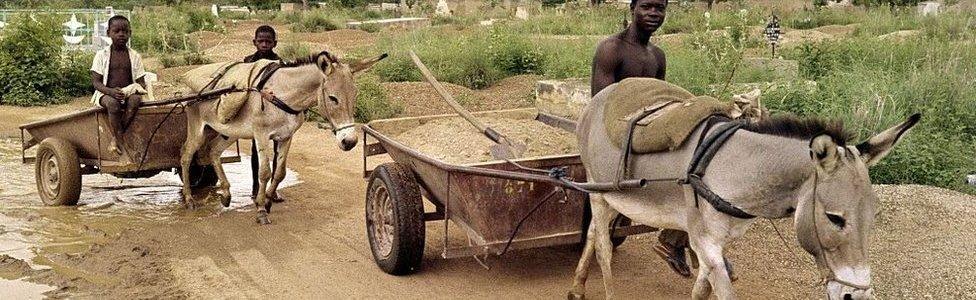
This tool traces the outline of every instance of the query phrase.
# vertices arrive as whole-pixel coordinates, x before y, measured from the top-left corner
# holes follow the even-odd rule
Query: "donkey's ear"
[[[388,55],[384,53],[380,55],[372,58],[368,58],[360,61],[351,63],[350,67],[353,74],[361,73],[370,69],[373,65],[381,60],[386,58]]]
[[[875,165],[888,154],[893,147],[897,144],[901,137],[917,124],[921,116],[920,112],[911,116],[904,122],[898,125],[892,127],[872,137],[866,141],[856,146],[861,155],[862,159],[868,167]]]
[[[838,153],[838,146],[834,140],[828,135],[820,135],[811,140],[810,145],[810,153],[813,161],[817,167],[818,171],[829,174],[835,170],[840,161],[840,157]]]
[[[320,70],[321,70],[327,74],[331,74],[333,68],[332,64],[335,62],[332,57],[327,51],[323,51],[316,56],[316,63]]]

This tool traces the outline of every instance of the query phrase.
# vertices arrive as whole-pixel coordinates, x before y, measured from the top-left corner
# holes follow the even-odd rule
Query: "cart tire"
[[[610,226],[611,231],[615,228],[630,226],[632,224],[632,220],[627,217],[620,214],[613,220]],[[623,244],[627,238],[627,236],[623,236],[619,237],[611,237],[611,240],[613,248],[616,248]]]
[[[163,170],[143,170],[141,171],[126,172],[116,173],[111,173],[114,177],[126,179],[141,178],[147,178],[152,177],[160,173]]]
[[[374,261],[384,272],[394,275],[406,275],[418,271],[421,266],[425,242],[425,229],[423,204],[419,187],[409,169],[397,163],[388,163],[378,166],[370,176],[366,197],[366,228]]]
[[[219,179],[213,166],[209,165],[192,165],[189,171],[190,181],[189,179],[190,188],[195,189],[214,186],[218,181]],[[180,168],[176,168],[177,175],[182,176]]]
[[[581,231],[582,233],[580,243],[581,247],[586,244],[586,243],[590,221],[592,220],[591,208],[588,197],[583,203],[583,219]],[[619,214],[611,221],[610,225],[611,231],[615,228],[624,227],[632,225],[632,220],[621,214]],[[624,243],[627,237],[625,235],[621,237],[611,237],[611,242],[614,249],[615,249]]]
[[[53,138],[47,138],[41,142],[37,151],[35,166],[35,176],[38,193],[44,204],[51,206],[57,206],[76,205],[79,199],[81,188],[81,176],[79,159],[75,147],[65,140]]]

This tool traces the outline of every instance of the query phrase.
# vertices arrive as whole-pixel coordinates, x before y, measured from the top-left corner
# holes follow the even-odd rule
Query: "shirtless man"
[[[630,77],[649,77],[665,80],[666,70],[666,58],[664,52],[658,47],[650,43],[650,37],[664,22],[668,0],[634,0],[629,4],[633,21],[623,31],[604,40],[598,45],[592,65],[591,84],[591,97],[610,85]],[[666,260],[672,269],[681,276],[690,277],[691,273],[685,258],[685,250],[688,246],[688,236],[686,232],[677,230],[663,229],[659,235],[660,244],[654,250]]]
[[[109,122],[109,127],[116,140],[110,144],[110,150],[116,153],[122,154],[116,142],[121,143],[123,134],[135,116],[143,97],[137,92],[133,92],[129,86],[136,82],[145,92],[146,84],[144,78],[145,70],[141,62],[141,56],[127,45],[131,33],[129,20],[123,16],[117,15],[109,18],[107,34],[112,40],[111,45],[97,52],[94,58],[91,70],[92,83],[96,91],[92,98],[93,103],[106,109]],[[127,88],[130,92],[126,93]]]

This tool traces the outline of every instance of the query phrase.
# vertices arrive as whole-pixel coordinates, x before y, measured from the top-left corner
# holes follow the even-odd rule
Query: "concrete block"
[[[924,16],[937,16],[942,10],[942,3],[934,1],[927,1],[919,3],[917,10],[919,15]]]
[[[540,111],[567,118],[574,120],[578,119],[586,105],[590,102],[590,83],[588,78],[573,78],[562,80],[542,80],[537,82],[535,92],[535,100],[536,106]]]

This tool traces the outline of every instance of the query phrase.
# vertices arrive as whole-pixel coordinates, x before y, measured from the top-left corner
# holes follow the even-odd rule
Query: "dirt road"
[[[100,234],[85,251],[41,251],[31,264],[53,267],[47,270],[35,270],[17,258],[0,257],[0,278],[19,278],[56,287],[48,296],[98,297],[231,298],[287,297],[378,298],[564,298],[579,254],[574,246],[520,251],[488,259],[489,271],[472,259],[438,260],[440,226],[428,226],[428,245],[422,272],[399,278],[382,273],[373,263],[366,238],[363,217],[364,182],[361,178],[361,148],[341,153],[330,133],[307,125],[298,132],[289,164],[303,183],[282,190],[287,202],[274,206],[271,226],[258,226],[250,209],[220,211],[215,199],[205,203],[206,208],[187,213],[174,204],[169,205],[176,217],[130,223],[124,218],[111,219],[132,226],[114,231],[102,230],[92,223],[90,230]],[[974,197],[940,189],[920,186],[877,186],[882,203],[872,249],[876,294],[887,298],[970,297],[976,294],[976,253],[976,202]],[[811,258],[799,249],[793,239],[791,220],[774,221],[786,236],[789,250],[776,236],[769,222],[762,221],[729,251],[741,279],[734,285],[740,297],[749,299],[784,298],[808,299],[821,295]],[[657,240],[653,234],[632,237],[614,253],[615,290],[620,299],[688,298],[693,282],[673,274],[650,250]],[[587,291],[592,298],[602,298],[603,290],[598,269],[594,266]],[[86,216],[86,207],[59,210],[68,215]],[[17,125],[4,122],[1,126],[6,133]]]

